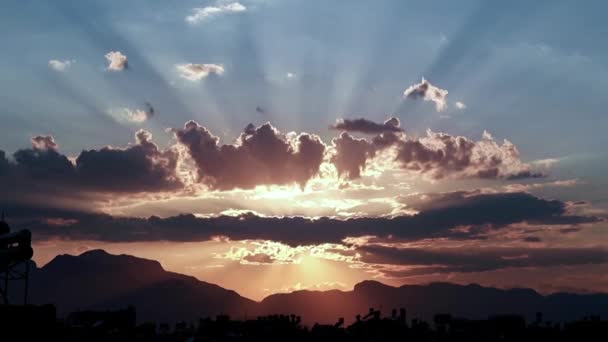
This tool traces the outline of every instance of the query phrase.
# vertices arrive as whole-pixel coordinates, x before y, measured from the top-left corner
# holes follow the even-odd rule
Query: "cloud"
[[[474,141],[462,136],[454,136],[444,133],[439,133],[428,130],[426,137],[415,139],[408,139],[398,142],[397,148],[398,152],[396,159],[404,169],[427,175],[434,179],[439,179],[447,177],[493,179],[499,178],[510,179],[533,178],[543,177],[544,174],[533,171],[530,165],[521,161],[519,152],[514,144],[506,140],[501,144],[497,143],[489,133],[485,132],[481,141]]]
[[[119,123],[132,123],[139,124],[144,122],[154,116],[154,109],[149,103],[145,103],[145,109],[132,109],[124,107],[122,108],[115,108],[108,110],[108,114]]]
[[[463,110],[467,108],[466,104],[462,102],[458,101],[456,102],[455,103],[455,107],[460,110]]]
[[[58,145],[57,144],[52,136],[44,136],[40,135],[32,138],[31,141],[33,149],[38,150],[56,150],[58,149]]]
[[[195,163],[197,168],[199,181],[214,189],[224,190],[237,188],[246,189],[253,188],[258,185],[285,184],[294,184],[305,185],[310,178],[317,174],[324,157],[325,146],[318,136],[303,133],[298,135],[292,134],[286,135],[282,134],[269,123],[256,127],[251,124],[247,126],[234,145],[220,145],[219,139],[206,128],[191,120],[181,129],[174,129],[175,136],[182,145],[186,147]]]
[[[104,55],[108,63],[107,70],[114,71],[121,71],[128,68],[128,65],[127,56],[118,51],[111,51]]]
[[[185,64],[178,64],[174,67],[179,71],[180,77],[186,79],[190,81],[199,81],[204,78],[206,78],[209,74],[222,75],[225,71],[223,66],[216,64],[198,64],[189,63]]]
[[[426,79],[422,78],[421,82],[410,86],[404,91],[404,97],[411,99],[422,99],[425,101],[431,101],[435,103],[436,111],[441,112],[447,108],[447,104],[446,99],[448,94],[447,90],[436,87],[429,83]]]
[[[581,181],[578,179],[570,179],[566,180],[560,180],[548,182],[540,183],[518,184],[519,183],[512,184],[508,184],[503,187],[504,190],[510,192],[521,192],[545,188],[550,187],[572,187],[580,185]]]
[[[367,134],[377,134],[385,132],[400,132],[404,131],[400,127],[400,122],[398,118],[392,117],[381,124],[362,118],[360,119],[338,119],[335,124],[330,126],[331,129],[340,130],[350,132],[359,132]]]
[[[216,16],[224,14],[233,13],[243,12],[247,10],[246,6],[245,6],[238,2],[231,2],[233,3],[221,4],[221,3],[214,6],[209,6],[201,8],[194,8],[191,15],[186,16],[185,20],[189,23],[196,24],[209,19]]]
[[[511,248],[504,247],[484,248],[444,248],[440,249],[408,248],[397,248],[389,246],[371,245],[359,247],[357,251],[362,255],[360,261],[366,264],[383,265],[379,269],[381,274],[387,277],[399,278],[433,274],[482,272],[508,268],[564,266],[608,263],[608,250],[604,248]]]
[[[64,60],[64,61],[52,59],[53,60],[49,60],[48,64],[50,68],[56,71],[62,72],[68,69],[75,61],[73,60]]]
[[[10,164],[7,158],[6,159],[6,155],[5,151],[1,150],[0,151],[0,176],[4,175],[9,169],[10,165]]]
[[[343,175],[350,179],[355,179],[360,177],[362,171],[365,167],[366,162],[374,157],[376,153],[376,149],[371,143],[364,139],[355,138],[346,132],[342,132],[339,137],[332,139],[332,145],[335,152],[332,156],[330,161],[334,164],[339,175]]]
[[[123,149],[117,149],[110,147],[105,147],[99,150],[84,150],[76,159],[75,165],[79,180],[86,187],[88,186],[97,191],[130,192],[171,190],[180,188],[182,184],[176,174],[176,170],[178,155],[176,151],[171,149],[161,150],[152,141],[152,136],[148,131],[140,130],[135,134],[136,144]]]
[[[544,174],[533,170],[531,165],[521,161],[519,152],[514,144],[505,139],[502,144],[498,144],[490,134],[484,131],[482,140],[474,141],[464,137],[435,132],[428,130],[426,136],[419,138],[410,138],[405,135],[386,131],[369,140],[365,139],[355,139],[344,131],[339,137],[332,140],[334,154],[331,160],[340,174],[352,179],[359,177],[367,162],[376,156],[378,152],[391,148],[396,152],[394,160],[402,169],[421,174],[435,180],[447,178],[515,179],[544,177]],[[348,123],[341,126],[360,128],[361,124]],[[371,125],[366,121],[366,127]]]
[[[221,236],[234,240],[266,240],[284,243],[290,246],[300,246],[327,243],[339,244],[348,237],[374,236],[392,241],[413,241],[436,238],[456,240],[477,240],[492,232],[509,228],[512,224],[524,223],[535,225],[540,229],[560,229],[565,226],[578,227],[584,224],[597,222],[601,219],[591,216],[582,216],[567,214],[565,202],[543,199],[524,193],[482,194],[474,192],[455,192],[442,194],[427,194],[403,199],[404,204],[419,212],[415,215],[390,218],[359,218],[343,220],[328,218],[311,219],[300,217],[262,217],[249,213],[233,216],[223,216],[202,218],[191,215],[181,215],[164,218],[154,217],[147,218],[113,217],[106,215],[24,207],[1,203],[16,218],[37,219],[39,224],[32,228],[40,241],[52,239],[93,240],[119,242],[150,241],[206,241]],[[59,230],[46,223],[48,218],[60,218],[74,223]]]
[[[59,152],[57,144],[52,136],[37,136],[32,139],[32,148],[18,150],[13,155],[14,163],[0,157],[0,167],[5,169],[0,174],[0,186],[4,192],[0,199],[21,198],[46,198],[50,201],[55,197],[76,196],[80,193],[124,193],[155,192],[179,189],[183,186],[176,173],[178,154],[173,149],[161,150],[153,143],[151,133],[140,129],[136,134],[135,143],[125,148],[104,147],[98,150],[84,150],[75,159],[71,159]]]

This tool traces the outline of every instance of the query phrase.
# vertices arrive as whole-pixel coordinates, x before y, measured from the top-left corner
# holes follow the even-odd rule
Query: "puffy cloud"
[[[518,267],[543,267],[608,263],[608,250],[604,248],[510,248],[503,247],[495,248],[444,248],[440,249],[412,248],[400,248],[388,246],[371,245],[359,247],[357,251],[361,254],[360,262],[384,266],[378,268],[383,275],[389,277],[406,277],[442,273],[462,273],[491,271],[500,269]]]
[[[355,138],[346,132],[342,132],[339,137],[332,139],[332,144],[335,151],[331,158],[331,161],[338,171],[339,175],[343,175],[350,179],[359,178],[362,170],[363,170],[367,161],[375,156],[376,150],[373,145],[364,139]]]
[[[398,154],[396,159],[404,169],[418,172],[429,176],[434,179],[439,179],[447,177],[466,178],[501,178],[514,179],[543,177],[543,174],[532,171],[531,165],[521,162],[519,152],[514,144],[505,139],[502,144],[498,144],[486,131],[481,141],[474,141],[465,137],[433,132],[429,130],[426,137],[418,139],[407,139],[398,143]]]
[[[73,180],[74,170],[74,165],[68,158],[57,151],[58,146],[54,141],[53,137],[49,136],[38,136],[31,139],[32,145],[32,149],[24,149],[16,151],[13,155],[16,164],[11,164],[12,173],[11,176],[16,176],[22,182],[13,182],[9,179],[4,187],[5,191],[7,187],[28,186],[28,180],[33,182],[40,181],[53,183],[54,182],[66,182]]]
[[[56,71],[60,71],[61,72],[67,70],[74,62],[74,60],[62,60],[64,61],[59,60],[51,59],[53,60],[49,60],[48,64],[50,68]]]
[[[180,77],[186,79],[190,81],[199,81],[204,78],[205,78],[210,74],[222,75],[225,71],[223,65],[213,64],[198,64],[189,63],[185,64],[178,64],[174,67],[179,71]]]
[[[377,134],[385,132],[400,132],[404,131],[400,127],[400,122],[398,118],[392,117],[381,124],[363,118],[359,119],[338,119],[335,124],[330,126],[330,128],[349,132],[359,132],[367,134]]]
[[[287,184],[296,183],[304,186],[310,178],[317,174],[324,157],[325,146],[319,137],[305,133],[284,135],[268,123],[257,127],[251,124],[247,126],[235,144],[220,145],[219,139],[208,130],[194,121],[190,121],[181,129],[174,129],[175,135],[179,142],[187,148],[197,167],[199,180],[211,188],[224,190],[238,188],[246,189],[253,188],[258,185]]]
[[[108,63],[107,70],[114,71],[121,71],[128,68],[128,65],[127,56],[123,54],[119,51],[111,51],[104,55]]]
[[[458,102],[455,102],[455,107],[460,110],[463,110],[467,108],[466,104],[460,101],[456,101]]]
[[[175,173],[179,156],[176,151],[171,149],[165,150],[160,150],[157,145],[152,142],[152,135],[143,129],[136,132],[136,144],[123,149],[117,149],[110,147],[105,147],[99,150],[93,150],[83,151],[76,159],[75,166],[79,180],[84,188],[89,187],[97,191],[128,192],[153,191],[169,190],[183,186]]]
[[[238,2],[224,4],[220,3],[214,6],[209,6],[201,8],[194,8],[191,15],[186,16],[185,20],[189,23],[194,24],[199,23],[203,21],[222,14],[243,12],[247,10],[246,6],[245,6]]]
[[[572,215],[567,213],[565,203],[559,201],[542,199],[526,193],[483,194],[467,192],[457,192],[442,194],[429,194],[416,198],[403,199],[405,204],[419,212],[415,215],[390,218],[358,218],[343,220],[329,218],[311,219],[299,217],[262,217],[251,214],[202,218],[191,215],[181,215],[165,218],[153,217],[147,218],[113,217],[104,215],[18,207],[2,204],[13,216],[31,219],[39,219],[39,224],[33,229],[40,240],[51,239],[93,240],[122,242],[145,241],[207,241],[223,235],[231,240],[266,240],[279,242],[292,246],[332,243],[340,243],[348,237],[374,236],[395,241],[414,241],[432,238],[459,240],[484,238],[489,233],[508,228],[517,223],[536,225],[541,229],[560,229],[565,226],[575,227],[600,221],[597,217]],[[74,223],[59,230],[45,222],[49,218],[60,218]]]
[[[404,91],[404,97],[412,99],[422,99],[425,101],[432,101],[435,105],[437,111],[440,112],[447,108],[447,104],[446,99],[448,94],[447,90],[436,87],[429,83],[426,79],[422,78],[421,82],[410,86]]]
[[[52,136],[37,136],[32,139],[32,148],[19,150],[13,154],[14,162],[1,162],[6,170],[0,174],[0,185],[8,196],[32,196],[41,198],[51,194],[64,196],[75,195],[80,192],[129,193],[162,191],[179,188],[183,186],[176,174],[178,153],[172,149],[161,150],[153,143],[149,132],[141,130],[136,133],[136,143],[124,149],[107,147],[97,150],[84,150],[73,161],[58,152],[58,147]]]
[[[419,138],[411,138],[402,133],[386,132],[380,134],[370,140],[364,139],[357,139],[344,132],[337,138],[332,140],[334,151],[331,161],[340,174],[352,179],[359,177],[367,162],[376,156],[379,151],[392,147],[396,152],[395,160],[402,169],[421,174],[433,179],[452,178],[510,179],[535,178],[545,176],[541,173],[533,171],[531,165],[521,161],[519,152],[514,144],[505,139],[502,144],[498,144],[488,132],[484,132],[482,140],[474,141],[462,136],[454,136],[444,133],[439,133],[428,130],[426,136]]]

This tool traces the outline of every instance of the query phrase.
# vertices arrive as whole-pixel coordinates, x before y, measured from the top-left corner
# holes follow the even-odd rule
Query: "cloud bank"
[[[368,162],[380,152],[391,148],[395,153],[394,160],[402,169],[420,174],[436,180],[446,178],[512,179],[544,177],[543,173],[534,171],[531,165],[521,161],[519,152],[515,145],[506,139],[500,144],[486,131],[478,142],[462,136],[454,136],[444,133],[435,132],[428,130],[425,136],[418,138],[409,137],[404,134],[397,134],[393,132],[384,132],[370,139],[358,139],[345,132],[331,141],[335,152],[331,160],[339,173],[351,179],[358,178]]]
[[[299,217],[262,217],[252,214],[200,218],[193,215],[181,215],[164,218],[155,217],[145,218],[113,217],[108,215],[13,205],[2,203],[14,218],[38,220],[32,229],[40,240],[54,239],[91,240],[118,242],[151,241],[206,241],[221,236],[234,240],[271,240],[293,246],[329,243],[341,243],[348,237],[373,236],[391,241],[416,241],[424,239],[446,239],[458,241],[483,240],[493,233],[523,223],[558,233],[564,227],[576,227],[601,221],[598,217],[577,215],[568,213],[566,204],[560,201],[543,199],[526,193],[508,193],[486,194],[475,192],[454,192],[450,193],[426,194],[417,203],[415,198],[406,198],[403,204],[416,210],[416,214],[390,218],[382,217],[357,218],[342,220],[330,218],[311,219]],[[49,224],[49,218],[71,223],[58,230],[55,225]]]
[[[3,151],[0,155],[0,184],[3,190],[3,199],[12,198],[16,199],[31,197],[51,200],[55,197],[74,196],[81,192],[110,193],[131,193],[175,190],[183,186],[176,173],[176,167],[178,160],[178,154],[174,149],[161,150],[152,141],[152,135],[144,130],[139,130],[135,136],[135,143],[125,148],[104,147],[98,150],[83,150],[74,160],[58,152],[59,147],[52,136],[37,136],[31,139],[32,148],[17,150],[13,155],[13,160],[9,161]]]

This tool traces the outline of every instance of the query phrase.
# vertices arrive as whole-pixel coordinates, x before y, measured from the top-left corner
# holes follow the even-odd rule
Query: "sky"
[[[43,265],[59,254],[77,254],[96,248],[158,260],[165,268],[218,284],[256,300],[273,293],[305,289],[350,289],[359,281],[371,279],[394,285],[447,281],[502,287],[531,287],[540,292],[608,292],[608,176],[607,128],[608,54],[605,1],[513,1],[502,3],[479,1],[373,1],[229,0],[168,2],[152,0],[112,1],[4,1],[0,3],[0,76],[0,205],[12,227],[32,230],[36,264]]]

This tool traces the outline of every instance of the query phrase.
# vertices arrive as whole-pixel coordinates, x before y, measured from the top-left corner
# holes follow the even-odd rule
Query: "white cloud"
[[[247,10],[245,6],[238,2],[232,2],[234,3],[222,4],[218,4],[214,6],[209,6],[201,8],[194,8],[192,11],[193,13],[184,19],[189,23],[194,24],[198,23],[215,16],[226,13],[232,13],[243,12]]]
[[[293,73],[289,72],[286,73],[286,78],[291,79],[295,78],[297,76]]]
[[[536,160],[532,162],[531,163],[538,166],[546,168],[550,168],[560,162],[560,159],[558,158],[546,158],[548,159],[544,159]]]
[[[153,110],[151,109],[146,110],[140,109],[132,109],[124,107],[120,108],[115,108],[108,110],[108,114],[115,120],[120,123],[128,123],[137,124],[142,123],[148,120],[153,114]]]
[[[421,82],[410,86],[404,91],[404,96],[407,98],[416,99],[421,98],[425,101],[431,101],[435,103],[436,109],[439,113],[447,108],[447,104],[446,99],[448,94],[447,90],[436,87],[429,83],[426,79],[422,78]]]
[[[73,60],[66,60],[62,61],[53,59],[48,62],[49,67],[57,71],[64,71],[70,67],[75,61]]]
[[[116,71],[121,71],[128,67],[128,65],[127,56],[118,51],[110,51],[104,56],[108,62],[107,70]]]
[[[179,71],[180,77],[186,79],[190,81],[199,81],[207,76],[211,73],[218,75],[222,75],[225,71],[223,65],[213,64],[198,64],[189,63],[185,64],[178,64],[174,67]]]
[[[455,105],[457,109],[462,110],[466,109],[467,108],[466,104],[460,101],[456,101],[458,102],[455,102]]]

